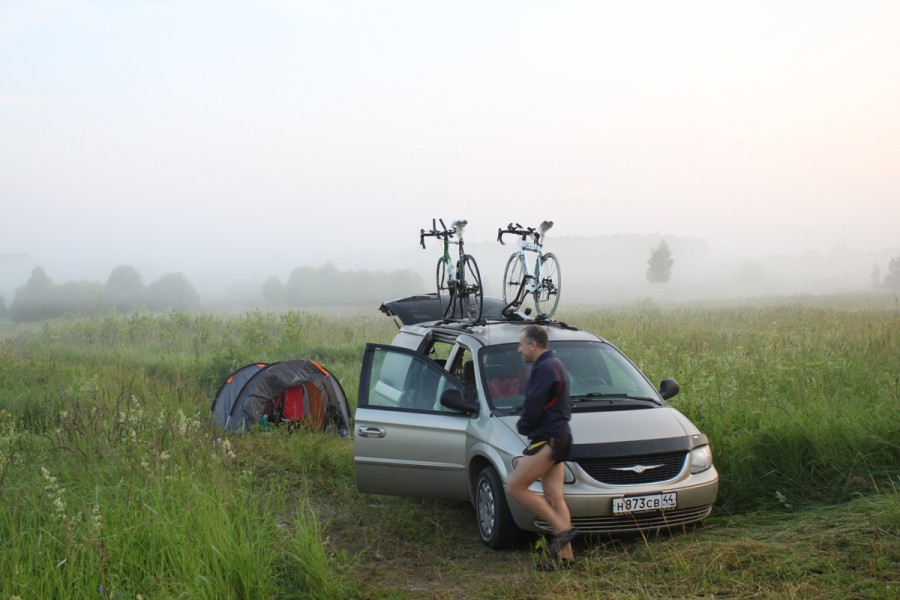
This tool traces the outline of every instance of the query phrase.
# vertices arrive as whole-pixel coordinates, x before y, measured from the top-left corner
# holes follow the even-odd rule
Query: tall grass
[[[732,308],[727,307],[661,308],[648,303],[635,308],[572,311],[563,318],[604,335],[620,347],[655,382],[674,376],[683,390],[672,402],[709,436],[721,478],[719,505],[728,511],[778,507],[786,508],[820,502],[836,502],[873,492],[897,475],[900,458],[900,314],[894,307],[855,310],[815,307],[799,304]]]
[[[435,510],[393,499],[360,499],[355,492],[351,441],[322,434],[291,435],[279,430],[227,437],[209,427],[208,414],[215,391],[227,375],[246,363],[311,357],[334,372],[355,404],[362,348],[367,341],[390,342],[397,328],[384,316],[254,312],[238,316],[170,314],[62,320],[8,332],[0,347],[0,596],[97,598],[342,598],[371,596],[352,556],[331,545],[323,531],[330,527],[362,546],[382,547],[366,517],[371,510],[392,539],[422,527],[426,538],[453,539],[440,529],[449,516],[444,512],[417,524],[401,523],[405,515]],[[633,307],[571,308],[558,317],[606,337],[626,352],[653,381],[675,376],[683,390],[672,402],[709,435],[722,480],[718,515],[768,509],[785,510],[883,494],[886,529],[897,532],[896,492],[900,438],[900,319],[896,306],[850,306],[800,302],[777,305],[662,307],[647,302]],[[443,554],[471,554],[462,548],[442,547]],[[454,510],[450,518],[468,523],[471,516]]]
[[[251,314],[230,322],[213,317],[174,314],[167,317],[143,316],[56,322],[4,344],[0,357],[0,496],[0,597],[127,597],[256,598],[260,597],[341,598],[351,594],[352,580],[332,577],[344,567],[341,557],[326,557],[320,526],[310,508],[306,484],[298,475],[307,470],[326,480],[319,470],[336,463],[317,451],[289,452],[289,446],[318,439],[323,450],[333,442],[323,435],[287,436],[278,430],[269,436],[224,437],[207,425],[213,392],[236,364],[310,356],[343,371],[344,380],[355,381],[359,348],[329,344],[341,326],[317,317]],[[339,464],[339,480],[353,471],[346,461]],[[346,331],[355,331],[353,319],[342,325]],[[299,468],[299,459],[305,457],[310,467]]]

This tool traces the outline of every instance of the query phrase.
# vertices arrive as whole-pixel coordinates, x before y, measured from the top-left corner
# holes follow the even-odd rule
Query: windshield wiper
[[[607,399],[618,398],[630,400],[634,400],[648,402],[659,405],[661,404],[659,400],[651,397],[641,396],[624,393],[602,392],[589,392],[591,393],[581,394],[572,397],[573,401],[589,401],[597,399]]]

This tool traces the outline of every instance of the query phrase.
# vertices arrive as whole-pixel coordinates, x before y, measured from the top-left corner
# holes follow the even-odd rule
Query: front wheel
[[[437,292],[441,308],[441,313],[446,320],[452,313],[455,294],[450,281],[450,263],[446,258],[440,258],[437,264],[436,273]]]
[[[526,271],[525,258],[519,253],[514,253],[509,258],[504,272],[503,289],[503,300],[506,305],[521,301],[520,291],[525,284]]]
[[[472,322],[478,322],[481,318],[483,307],[483,289],[481,283],[480,273],[475,259],[471,255],[465,254],[460,261],[460,267],[458,271],[460,279],[459,286],[459,299],[462,306],[462,314],[469,318]]]
[[[483,543],[492,549],[502,549],[512,547],[519,539],[522,532],[515,523],[512,517],[502,483],[499,476],[493,467],[487,466],[480,473],[477,479],[475,493],[475,505],[480,537]]]
[[[553,253],[548,253],[541,256],[540,267],[540,281],[538,286],[534,293],[534,299],[536,308],[539,315],[548,318],[552,317],[558,305],[561,289],[561,278],[559,261]]]

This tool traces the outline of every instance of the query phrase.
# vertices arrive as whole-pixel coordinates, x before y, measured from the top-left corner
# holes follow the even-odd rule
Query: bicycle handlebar
[[[522,241],[526,240],[529,235],[533,237],[536,244],[539,240],[541,234],[538,229],[531,227],[524,228],[520,223],[509,223],[506,229],[498,229],[498,234],[497,241],[504,245],[503,236],[507,234],[512,234],[521,237]]]
[[[424,240],[425,237],[436,237],[440,239],[448,240],[453,238],[457,231],[456,228],[447,229],[442,219],[433,219],[431,230],[427,232],[423,229],[420,230],[420,243],[423,249],[426,248]],[[441,229],[439,231],[436,226],[437,221],[439,221],[441,225]]]

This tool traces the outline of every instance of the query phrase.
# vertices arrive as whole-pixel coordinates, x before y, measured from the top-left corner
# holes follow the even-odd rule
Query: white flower
[[[50,473],[45,467],[41,466],[42,475],[45,480],[46,481],[50,484],[52,485],[56,483],[56,478],[51,476]]]
[[[92,511],[92,524],[95,531],[99,533],[102,529],[102,515],[99,504],[94,504]]]

